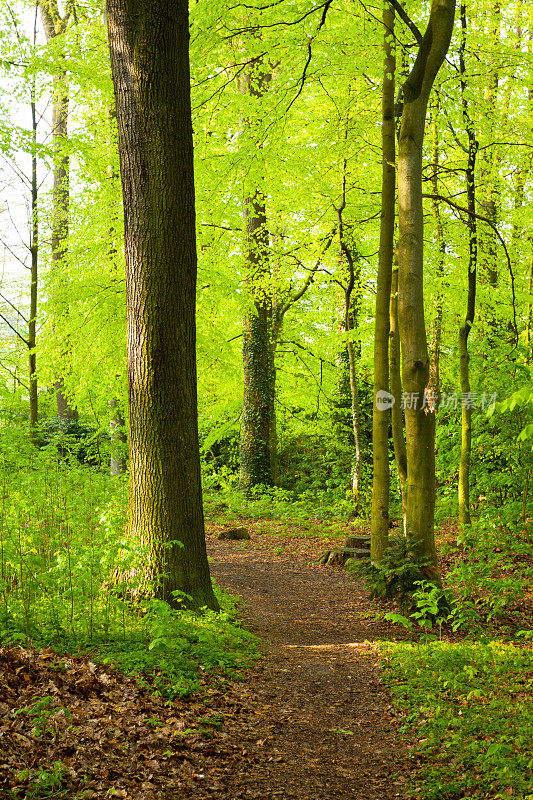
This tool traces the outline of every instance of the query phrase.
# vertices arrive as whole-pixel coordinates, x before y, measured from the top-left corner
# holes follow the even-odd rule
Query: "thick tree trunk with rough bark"
[[[399,322],[402,351],[402,375],[404,392],[407,396],[405,407],[407,462],[408,466],[407,511],[407,533],[417,557],[428,564],[432,577],[438,579],[434,531],[435,475],[434,437],[435,433],[435,413],[425,404],[425,392],[429,379],[429,360],[424,313],[423,286],[423,233],[422,166],[423,142],[428,101],[434,81],[447,53],[452,35],[456,0],[432,0],[429,21],[412,70],[403,87],[403,103],[398,156],[399,228],[398,260]]]
[[[396,159],[396,137],[394,107],[395,99],[395,66],[394,28],[395,14],[388,0],[384,0],[383,13],[384,39],[384,53],[382,97],[382,182],[380,239],[375,316],[374,355],[373,432],[373,476],[371,530],[371,559],[375,564],[382,559],[387,547],[389,520],[389,423],[390,419],[389,376],[389,343],[390,321],[389,316],[394,246],[396,187],[395,165]]]
[[[186,0],[108,0],[107,9],[112,72],[117,108],[118,137],[124,205],[128,336],[128,364],[130,425],[130,532],[148,546],[149,556],[145,578],[153,582],[156,596],[174,606],[179,605],[175,593],[186,593],[189,606],[219,608],[211,586],[205,543],[198,442],[195,308],[196,302],[196,260],[193,149],[190,90],[188,6]]]

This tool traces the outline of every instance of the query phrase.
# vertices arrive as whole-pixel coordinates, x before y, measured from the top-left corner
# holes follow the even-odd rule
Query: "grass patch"
[[[412,744],[412,756],[417,766],[413,775],[412,792],[417,798],[452,800],[467,798],[486,800],[511,797],[517,800],[533,800],[533,650],[498,641],[481,643],[465,642],[453,644],[441,641],[418,645],[407,643],[386,643],[383,652],[385,669],[395,705],[404,711],[402,729]]]

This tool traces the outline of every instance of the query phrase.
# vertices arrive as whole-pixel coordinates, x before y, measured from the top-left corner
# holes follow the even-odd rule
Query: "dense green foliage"
[[[369,515],[371,499],[373,339],[380,217],[381,143],[380,136],[383,29],[377,8],[345,0],[316,4],[299,0],[254,6],[202,0],[190,6],[198,254],[197,337],[200,447],[207,518],[220,523],[249,518],[290,521],[311,533],[337,533]],[[127,533],[127,475],[110,477],[111,457],[126,460],[128,442],[116,442],[117,425],[127,437],[128,422],[123,222],[116,125],[104,14],[100,0],[79,2],[63,33],[46,44],[34,2],[0,0],[0,175],[7,192],[0,205],[3,270],[0,289],[0,643],[52,644],[59,652],[86,649],[144,676],[169,696],[194,690],[204,669],[231,676],[252,658],[255,643],[237,624],[233,599],[217,590],[223,612],[192,615],[148,598],[138,579],[146,553]],[[439,354],[441,400],[436,425],[437,529],[444,587],[434,585],[404,537],[390,537],[391,548],[380,565],[347,565],[367,578],[373,595],[388,602],[389,618],[411,633],[515,637],[533,580],[533,408],[532,375],[533,240],[531,131],[533,122],[533,7],[525,0],[468,0],[431,98],[423,162],[425,316],[433,367]],[[387,657],[395,697],[406,708],[406,731],[424,723],[418,744],[425,771],[419,797],[531,797],[531,655],[513,643],[390,645]],[[277,485],[254,487],[243,494],[238,482],[242,395],[243,318],[251,312],[244,199],[253,189],[265,199],[269,261],[254,289],[275,308],[289,303],[276,344]],[[460,396],[458,328],[464,323],[468,279],[467,142],[472,130],[478,143],[476,172],[478,269],[476,317],[469,338],[471,394]],[[29,266],[38,222],[37,367],[39,426],[31,433],[28,426]],[[462,402],[472,404],[471,525],[455,530]],[[69,218],[62,269],[55,271],[52,256],[54,217],[52,174],[59,158],[70,158]],[[413,64],[416,45],[412,27],[425,28],[428,2],[405,2],[412,26],[396,19],[397,83]],[[347,342],[355,345],[363,487],[356,503],[352,490],[354,439]],[[68,136],[54,150],[52,104],[59,74],[69,85]],[[248,73],[257,63],[270,66],[270,89],[259,95],[242,90]],[[389,444],[391,518],[400,523],[402,507],[391,437]],[[67,423],[57,417],[53,389],[59,377],[78,419]],[[347,315],[344,306],[349,275],[346,247],[354,259],[356,279]],[[36,159],[38,195],[31,220],[31,159]],[[506,691],[520,711],[507,722]]]
[[[531,744],[533,736],[533,704],[532,693],[533,655],[531,650],[497,642],[452,644],[443,642],[432,642],[424,645],[402,644],[388,644],[384,652],[384,661],[393,696],[403,711],[403,731],[413,743],[412,758],[417,767],[416,782],[412,786],[416,797],[427,799],[466,797],[479,799],[513,797],[530,800],[533,771]]]
[[[126,671],[144,673],[167,695],[190,692],[197,687],[202,669],[232,675],[246,665],[254,653],[253,638],[237,626],[234,599],[219,590],[222,614],[174,612],[164,603],[139,595],[136,582],[144,556],[142,548],[128,538],[123,527],[127,502],[125,482],[95,468],[86,458],[91,436],[77,442],[71,431],[47,437],[37,451],[11,417],[3,425],[0,451],[2,498],[0,533],[0,644],[30,643],[36,648],[51,644],[59,653],[89,649],[103,659],[118,664]]]

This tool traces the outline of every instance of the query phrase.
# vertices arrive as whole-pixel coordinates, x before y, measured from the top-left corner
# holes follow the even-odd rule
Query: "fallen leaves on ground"
[[[253,712],[243,684],[228,682],[222,687],[206,680],[200,694],[191,699],[179,699],[170,703],[150,693],[150,688],[141,687],[135,677],[126,676],[110,667],[95,664],[87,657],[59,657],[50,649],[37,651],[16,648],[0,650],[0,798],[24,798],[39,795],[40,787],[52,786],[55,774],[59,793],[53,796],[70,798],[92,798],[117,797],[147,800],[158,800],[162,798],[213,797],[223,790],[226,777],[246,761],[246,753],[238,741],[229,741],[223,722],[228,715],[239,718],[245,726]]]

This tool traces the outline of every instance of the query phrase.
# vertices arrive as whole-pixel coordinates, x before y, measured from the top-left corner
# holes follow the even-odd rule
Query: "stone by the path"
[[[250,540],[250,535],[245,527],[241,527],[237,528],[232,528],[224,530],[219,533],[217,537],[220,540],[234,540],[238,541],[243,540]]]

